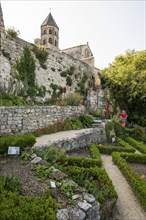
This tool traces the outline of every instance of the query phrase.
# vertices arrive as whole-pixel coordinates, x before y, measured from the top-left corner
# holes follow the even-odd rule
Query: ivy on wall
[[[46,62],[48,57],[48,53],[46,49],[42,47],[39,47],[33,44],[32,45],[32,50],[34,53],[36,57],[39,61],[40,65],[43,69],[47,69],[47,67],[45,63]]]
[[[18,72],[17,79],[19,78],[23,83],[25,88],[26,95],[30,96],[31,97],[39,96],[44,97],[46,92],[46,88],[43,86],[39,88],[36,82],[36,76],[35,71],[36,67],[34,58],[32,57],[31,52],[28,47],[25,47],[23,53],[23,54],[20,59],[16,62],[16,66],[15,67]]]
[[[34,58],[32,56],[30,51],[28,47],[25,47],[23,53],[23,54],[20,59],[21,60],[16,61],[16,68],[19,74],[21,82],[22,80],[27,94],[28,96],[33,97],[36,95],[37,89],[36,78],[35,71],[36,67]]]

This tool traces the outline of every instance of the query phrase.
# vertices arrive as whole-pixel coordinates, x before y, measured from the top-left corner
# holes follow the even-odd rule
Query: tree
[[[129,117],[128,118],[135,123],[145,126],[146,126],[146,51],[141,51],[137,52],[133,50],[132,51],[128,50],[125,55],[120,55],[116,57],[114,61],[108,68],[104,69],[104,71],[105,77],[107,81],[107,85],[109,88],[112,96],[120,107],[121,109],[125,109],[129,113]]]

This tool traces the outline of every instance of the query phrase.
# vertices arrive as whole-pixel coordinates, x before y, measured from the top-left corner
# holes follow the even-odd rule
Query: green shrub
[[[66,81],[66,85],[71,86],[72,86],[72,79],[68,76],[67,75]]]
[[[0,176],[0,192],[1,194],[4,190],[14,192],[20,192],[22,187],[21,186],[20,182],[17,178],[6,176]]]
[[[40,86],[42,87],[38,87],[38,89],[37,96],[44,97],[46,93],[46,87],[44,86]]]
[[[56,149],[58,148],[54,145],[53,145],[51,146],[50,146],[46,149],[40,151],[36,151],[34,150],[35,153],[40,157],[50,163],[48,164],[51,165],[49,164],[53,165],[58,161],[63,160],[66,156],[66,152],[63,148],[62,150]]]
[[[127,141],[135,148],[141,152],[142,153],[146,154],[146,145],[143,144],[143,143],[136,140],[130,137],[127,137],[126,140]]]
[[[6,34],[11,37],[14,38],[18,37],[18,36],[20,33],[20,31],[13,27],[11,27],[6,30]]]
[[[86,168],[74,166],[68,166],[64,168],[65,171],[79,186],[84,187],[85,187],[89,193],[93,194],[100,203],[102,209],[102,205],[110,200],[114,199],[114,204],[113,204],[114,206],[118,197],[113,185],[105,170],[97,167],[91,168]]]
[[[23,55],[21,56],[20,60],[17,60],[16,63],[16,68],[19,74],[20,79],[23,83],[25,87],[25,90],[28,96],[32,97],[36,96],[37,90],[36,77],[35,70],[36,68],[35,61],[31,53],[30,49],[28,47],[24,47]]]
[[[125,137],[125,126],[124,128],[120,122],[113,121],[115,122],[113,122],[114,128],[114,129],[116,136],[121,138],[124,139]]]
[[[120,153],[120,156],[124,159],[127,161],[125,162],[134,163],[146,164],[146,154],[141,154],[127,153]]]
[[[99,151],[96,145],[94,144],[93,144],[89,145],[89,147],[90,153],[93,159],[99,159],[97,160],[101,161],[101,166],[102,164],[102,159]]]
[[[47,150],[46,155],[45,153],[44,159],[48,162],[55,163],[57,159],[59,154],[59,149],[58,151],[57,147],[53,146],[50,146]]]
[[[67,77],[67,72],[65,71],[63,71],[59,74],[63,77]]]
[[[87,91],[86,88],[87,90],[86,82],[88,78],[88,77],[85,73],[81,80],[77,85],[78,85],[78,91],[80,94],[85,95]]]
[[[132,137],[137,140],[142,141],[144,140],[145,136],[144,128],[140,126],[136,125],[134,125],[133,133],[132,133],[131,137]]]
[[[70,94],[65,98],[66,104],[67,105],[74,106],[78,106],[82,104],[83,100],[83,96],[82,96],[78,93],[72,93],[74,94]]]
[[[77,119],[71,118],[69,118],[64,121],[60,119],[61,120],[58,120],[52,124],[45,128],[41,128],[34,131],[33,134],[34,136],[38,137],[45,134],[49,134],[61,131],[63,131],[75,129],[75,130],[78,129],[89,127],[91,127],[93,122],[93,121],[92,117],[91,117],[87,115],[81,115],[83,116],[79,116]]]
[[[70,68],[66,70],[61,72],[60,75],[63,77],[67,77],[67,75],[72,76],[74,74],[75,70],[75,66],[70,66]]]
[[[113,122],[112,121],[108,121],[105,125],[105,129],[106,135],[108,141],[111,142],[111,137],[112,139],[111,135],[111,132],[114,128]]]
[[[65,157],[64,158],[60,158],[59,162],[60,164],[64,164],[66,166],[75,166],[87,168],[92,167],[97,167],[95,166],[101,167],[102,163],[101,159],[100,158],[96,159],[89,158],[77,157],[78,158],[74,157],[68,157],[70,158]]]
[[[81,129],[83,126],[80,120],[78,119],[69,118],[66,120],[69,125],[70,125],[71,129],[77,130],[75,129]]]
[[[47,166],[43,165],[38,164],[40,165],[33,166],[33,169],[38,177],[40,178],[47,179],[49,176],[52,170],[51,167],[49,169]]]
[[[133,150],[130,152],[135,152],[135,149],[130,145],[126,142],[120,138],[117,138],[118,143],[123,147],[129,149]]]
[[[90,114],[95,117],[99,119],[105,119],[105,114],[103,110],[99,109],[95,110],[90,111]]]
[[[25,100],[21,97],[16,96],[9,94],[2,94],[0,97],[0,106],[26,106],[27,104]]]
[[[119,168],[122,172],[128,181],[137,197],[139,200],[145,211],[146,211],[146,181],[140,178],[138,174],[134,172],[134,170],[127,164],[126,160],[127,160],[127,161],[131,162],[131,161],[137,163],[141,161],[142,157],[144,157],[144,162],[145,160],[145,156],[146,155],[142,156],[139,154],[122,154],[115,152],[111,155],[113,156],[113,160],[115,163]],[[132,157],[133,157],[133,161],[132,161]],[[122,158],[126,158],[126,159],[125,161],[125,159]]]
[[[41,199],[39,198],[35,199],[32,197],[28,196],[24,196],[20,195],[17,193],[13,192],[3,191],[0,195],[0,206],[1,220],[12,219],[20,220],[21,219],[28,220],[26,219],[30,219],[41,220],[39,219],[46,220],[44,219],[52,220],[56,220],[56,217],[58,206],[53,198],[45,194]]]
[[[40,64],[42,68],[46,69],[47,68],[45,64],[45,62],[46,62],[48,57],[48,53],[46,49],[43,47],[39,47],[33,44],[32,45],[32,50],[34,53],[36,57],[39,61]]]
[[[129,147],[125,147],[113,146],[106,146],[96,145],[100,153],[107,154],[112,154],[114,152],[135,152],[135,149],[131,147],[127,148]]]
[[[93,122],[93,118],[91,116],[87,115],[81,115],[80,114],[79,119],[81,122],[84,128],[88,128],[92,127]]]
[[[25,134],[23,135],[19,135],[9,136],[1,137],[0,140],[0,154],[3,154],[8,152],[8,147],[11,146],[19,146],[21,150],[22,150],[27,147],[31,147],[35,144],[36,140],[34,136],[31,134]]]

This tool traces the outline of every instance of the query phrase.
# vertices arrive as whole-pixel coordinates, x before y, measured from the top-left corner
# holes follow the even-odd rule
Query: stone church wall
[[[72,116],[77,115],[84,113],[85,109],[83,106],[78,107],[74,106],[30,106],[28,107],[24,106],[26,107],[0,107],[0,136],[3,136],[4,134],[8,134],[25,133],[33,131],[39,128],[43,128],[46,127],[50,124],[52,124],[56,121],[60,119],[65,119]]]

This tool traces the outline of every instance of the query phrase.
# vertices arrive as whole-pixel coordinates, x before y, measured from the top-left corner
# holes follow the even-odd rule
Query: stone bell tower
[[[45,46],[43,47],[54,49],[58,49],[59,47],[59,28],[56,23],[51,13],[51,11],[44,21],[41,26],[41,45]]]

